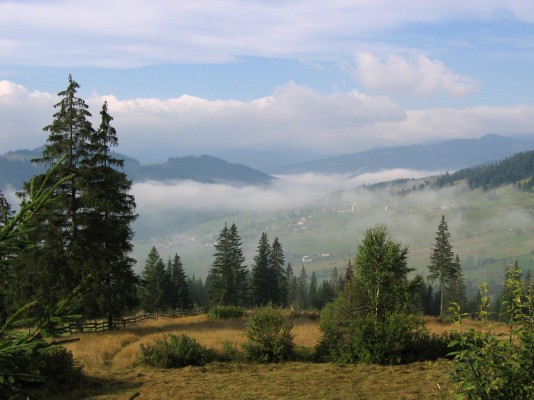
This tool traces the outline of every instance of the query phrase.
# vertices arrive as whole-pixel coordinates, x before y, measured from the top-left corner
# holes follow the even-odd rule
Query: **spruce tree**
[[[149,253],[143,270],[141,274],[141,287],[139,291],[140,305],[145,312],[153,312],[164,309],[168,305],[167,288],[166,280],[165,265],[160,255],[155,246],[153,246]]]
[[[302,265],[299,275],[296,277],[297,289],[297,296],[296,303],[299,309],[306,309],[308,306],[308,276],[304,265]]]
[[[270,278],[272,282],[271,300],[273,304],[281,306],[287,306],[288,282],[285,269],[284,270],[285,259],[282,247],[277,237],[276,236],[271,247],[271,251],[269,257],[269,266]]]
[[[38,176],[30,183],[25,184],[26,197],[32,190],[32,185],[41,185],[46,181],[51,186],[61,181],[61,185],[54,191],[54,201],[50,203],[31,220],[30,241],[35,245],[30,247],[22,254],[12,272],[14,283],[10,288],[10,298],[15,307],[21,306],[30,300],[39,300],[40,304],[47,305],[55,304],[61,298],[72,290],[81,280],[83,276],[82,270],[87,255],[84,251],[78,238],[80,229],[79,213],[82,206],[80,199],[81,164],[90,154],[89,138],[95,132],[88,119],[91,115],[84,100],[77,96],[78,84],[69,76],[67,88],[57,94],[62,99],[53,107],[57,110],[54,114],[52,123],[42,129],[49,134],[42,157],[31,161],[50,167],[55,166],[52,172]]]
[[[170,309],[179,309],[186,310],[192,308],[192,303],[191,296],[187,280],[180,257],[176,253],[173,259],[169,258],[167,265],[166,272],[168,287],[168,301]]]
[[[308,292],[308,300],[309,306],[313,308],[318,309],[320,308],[318,302],[318,283],[317,276],[315,272],[316,271],[312,271]]]
[[[431,251],[430,260],[430,264],[428,267],[430,273],[428,278],[431,282],[438,281],[439,285],[440,298],[439,315],[442,316],[445,310],[445,300],[447,295],[447,291],[457,280],[461,271],[459,260],[457,262],[450,243],[450,234],[448,231],[448,226],[443,215],[436,234],[435,244]]]
[[[209,303],[213,305],[243,305],[246,303],[247,291],[247,271],[244,265],[245,257],[243,256],[241,239],[238,234],[237,228],[234,223],[229,229],[226,223],[223,229],[220,233],[215,247],[214,260],[211,266],[206,283]]]
[[[272,299],[273,290],[277,284],[271,271],[270,264],[271,247],[269,243],[267,234],[263,232],[258,243],[256,254],[254,257],[254,264],[252,268],[252,300],[254,305],[261,306],[268,304]]]
[[[297,304],[297,291],[298,293],[297,284],[297,279],[294,274],[293,269],[290,262],[287,264],[285,277],[288,284],[288,289],[287,302],[288,306],[293,307]]]
[[[85,256],[81,264],[85,266],[83,273],[93,276],[91,290],[86,300],[86,311],[91,315],[106,315],[110,327],[113,319],[135,305],[138,278],[132,269],[136,261],[129,256],[132,249],[131,240],[133,236],[131,225],[136,218],[134,197],[130,194],[131,182],[122,171],[123,161],[114,157],[111,152],[111,146],[116,146],[118,142],[115,129],[111,125],[112,118],[107,112],[107,102],[101,108],[101,123],[98,129],[89,137],[90,151],[86,159],[81,161],[80,176],[80,204],[79,219],[81,223],[79,235],[80,249]]]

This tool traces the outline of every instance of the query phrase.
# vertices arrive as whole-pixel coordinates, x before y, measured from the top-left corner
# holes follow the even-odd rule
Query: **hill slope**
[[[436,144],[418,145],[370,150],[363,152],[328,158],[296,164],[278,169],[273,172],[287,174],[311,172],[325,174],[350,174],[355,175],[387,169],[401,168],[430,171],[452,171],[502,159],[518,152],[534,149],[534,138],[527,137],[523,138],[514,138],[495,135],[487,135],[479,139],[455,139]]]
[[[235,185],[259,185],[268,183],[274,178],[262,172],[241,164],[231,163],[215,157],[210,156],[170,158],[164,163],[159,164],[143,165],[137,160],[123,155],[117,157],[125,160],[124,169],[130,179],[134,181],[154,180],[159,181],[182,180],[192,180],[207,183],[225,182]],[[45,167],[31,164],[31,159],[40,157],[42,148],[31,150],[20,150],[6,153],[0,157],[0,189],[10,185],[16,188],[20,188],[23,182],[30,180],[32,176],[45,172]]]

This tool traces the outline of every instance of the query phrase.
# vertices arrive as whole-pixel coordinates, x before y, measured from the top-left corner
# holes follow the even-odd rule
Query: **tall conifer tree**
[[[450,242],[450,235],[447,223],[443,215],[436,234],[435,244],[431,251],[429,270],[430,274],[428,278],[431,282],[438,281],[440,294],[440,309],[439,313],[442,317],[445,307],[445,300],[447,295],[447,291],[455,284],[459,284],[458,279],[461,274],[461,266],[458,257],[456,260]]]
[[[214,260],[211,266],[206,283],[208,294],[208,300],[213,305],[243,305],[246,303],[247,291],[247,271],[244,265],[245,257],[243,256],[241,239],[238,234],[237,228],[234,223],[229,229],[226,223],[223,229],[220,233],[215,248]]]
[[[263,232],[258,243],[256,254],[254,257],[254,264],[252,268],[252,299],[254,304],[260,306],[265,305],[272,300],[273,287],[276,285],[270,270],[270,263],[271,247],[269,243],[267,234]]]
[[[288,286],[288,281],[286,276],[286,272],[284,267],[285,263],[285,259],[282,247],[277,236],[275,238],[271,247],[271,251],[269,257],[269,265],[270,279],[272,279],[272,285],[271,300],[274,304],[282,306],[287,306]]]

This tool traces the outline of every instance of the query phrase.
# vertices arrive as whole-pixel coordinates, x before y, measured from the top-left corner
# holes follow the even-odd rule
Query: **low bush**
[[[38,359],[40,375],[48,382],[63,383],[73,383],[79,381],[83,374],[83,366],[75,360],[71,351],[61,346],[51,346],[40,350]]]
[[[387,314],[381,319],[377,319],[371,314],[351,312],[345,298],[341,297],[325,307],[321,315],[321,328],[323,335],[317,348],[317,361],[332,361],[349,363],[358,362],[381,364],[402,364],[417,361],[431,360],[446,356],[451,350],[447,347],[450,340],[450,334],[430,335],[423,320],[419,315],[402,312],[394,312]]]
[[[462,314],[458,305],[454,304],[452,308],[456,322],[460,328],[460,335],[449,343],[454,357],[451,375],[452,381],[456,383],[455,399],[482,399],[493,400],[506,399],[529,400],[534,398],[534,382],[533,378],[534,360],[534,289],[532,285],[523,288],[517,263],[513,267],[507,272],[506,287],[510,295],[510,300],[504,303],[509,331],[507,335],[494,333],[493,327],[489,319],[489,298],[487,292],[487,284],[483,286],[481,310],[477,314],[483,323],[484,329],[480,331],[471,329],[464,331],[462,321],[468,314]]]
[[[209,351],[195,340],[185,335],[178,336],[174,335],[170,335],[157,340],[153,345],[146,345],[141,344],[140,362],[158,368],[181,368],[189,365],[198,366],[206,364],[210,360],[210,355]]]
[[[272,307],[272,304],[265,307],[255,309],[247,319],[245,333],[248,340],[243,345],[245,355],[248,360],[258,362],[277,362],[289,360],[292,356],[294,347],[293,336],[291,332],[293,326],[288,317],[283,310]]]
[[[232,306],[220,306],[212,308],[208,312],[208,319],[218,319],[239,318],[244,315],[244,310],[242,307]]]

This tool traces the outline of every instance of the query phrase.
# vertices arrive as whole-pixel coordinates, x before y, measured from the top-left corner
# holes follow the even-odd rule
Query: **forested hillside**
[[[206,183],[214,183],[221,182],[239,185],[245,184],[255,185],[268,183],[274,178],[260,171],[241,164],[231,163],[219,158],[205,155],[197,157],[193,156],[170,158],[163,163],[145,165],[133,158],[112,152],[114,156],[124,160],[124,171],[135,183],[147,180],[162,181],[191,180]],[[30,180],[35,175],[44,173],[46,168],[30,161],[41,157],[42,148],[31,150],[22,150],[12,151],[0,156],[0,189],[10,185],[19,189],[23,182]]]
[[[451,174],[447,173],[439,177],[436,182],[437,186],[441,187],[452,184],[457,181],[465,179],[471,189],[480,188],[486,190],[495,188],[507,184],[517,184],[519,188],[526,190],[530,190],[534,184],[534,150],[518,153],[499,162],[482,166],[464,169]]]

